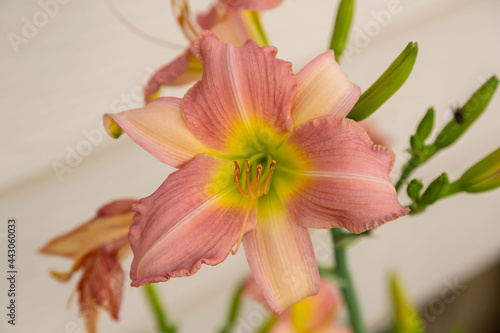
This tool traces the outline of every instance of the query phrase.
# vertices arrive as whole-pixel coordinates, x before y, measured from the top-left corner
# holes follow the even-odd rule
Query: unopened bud
[[[474,193],[488,191],[500,187],[500,148],[495,151],[477,163],[466,171],[459,180],[460,186],[463,191]]]
[[[443,173],[430,184],[422,196],[421,203],[426,206],[434,203],[441,197],[447,193],[450,185],[448,177],[446,173]]]

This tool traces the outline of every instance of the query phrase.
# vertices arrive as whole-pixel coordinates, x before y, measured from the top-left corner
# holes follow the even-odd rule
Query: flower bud
[[[335,58],[338,62],[343,51],[347,40],[350,29],[354,11],[354,0],[342,0],[339,5],[333,35],[331,41],[330,48],[335,52]]]
[[[433,107],[429,108],[425,115],[419,124],[415,135],[420,141],[424,142],[428,137],[432,131],[434,123],[434,114],[435,112]]]
[[[484,83],[470,98],[461,109],[461,120],[459,123],[454,117],[442,130],[438,135],[435,141],[435,145],[441,149],[450,145],[458,139],[482,113],[486,108],[496,89],[498,84],[498,79],[496,76],[492,76],[489,80]]]
[[[432,204],[445,194],[447,193],[450,185],[448,177],[446,173],[443,173],[430,184],[422,196],[421,203],[424,207],[425,206]]]
[[[408,184],[407,189],[407,193],[410,198],[415,201],[419,199],[420,197],[420,193],[423,187],[423,185],[421,181],[416,179],[414,179]]]
[[[498,187],[500,187],[500,148],[499,148],[467,170],[458,181],[462,190],[466,192],[473,193],[488,191]]]
[[[390,277],[390,285],[394,314],[394,323],[393,332],[418,333],[424,333],[421,319],[418,314],[401,280],[397,274],[393,273]]]
[[[402,86],[409,76],[412,70],[416,60],[418,52],[418,44],[411,41],[399,56],[398,56],[390,66],[374,84],[367,90],[363,93],[357,103],[346,117],[357,121],[363,120],[373,113],[383,104]]]

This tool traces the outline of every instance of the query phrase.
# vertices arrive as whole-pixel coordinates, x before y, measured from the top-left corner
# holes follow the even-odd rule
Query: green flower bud
[[[376,82],[367,90],[363,93],[357,103],[346,117],[358,121],[363,120],[373,113],[383,104],[402,86],[409,76],[412,70],[416,60],[418,52],[418,43],[410,42],[400,55],[395,60]]]
[[[471,193],[483,192],[500,187],[500,148],[499,148],[467,170],[458,181],[462,190]]]
[[[419,124],[415,135],[420,141],[424,142],[428,137],[432,131],[434,123],[434,116],[435,112],[433,107],[429,108],[425,115]]]
[[[443,173],[430,184],[422,196],[420,203],[425,206],[432,204],[438,200],[442,196],[447,193],[450,186],[449,178],[446,173]]]
[[[333,35],[331,41],[330,48],[334,51],[335,55],[335,59],[339,62],[340,57],[344,49],[348,37],[354,12],[354,0],[341,0],[338,8],[336,20]]]
[[[423,147],[424,146],[422,141],[415,135],[414,135],[410,137],[410,145],[413,151],[421,151]]]
[[[390,277],[390,285],[394,315],[394,319],[393,332],[418,333],[422,333],[424,332],[421,318],[419,316],[402,282],[398,275],[394,273]]]
[[[410,198],[415,201],[419,199],[420,197],[420,193],[423,187],[423,185],[421,181],[416,179],[414,179],[408,184],[407,189],[407,193]]]
[[[435,145],[440,148],[447,147],[457,140],[482,113],[486,108],[496,89],[498,84],[498,79],[496,76],[492,76],[489,80],[482,85],[470,98],[461,109],[461,120],[459,123],[455,117],[448,123],[438,135],[435,141]]]

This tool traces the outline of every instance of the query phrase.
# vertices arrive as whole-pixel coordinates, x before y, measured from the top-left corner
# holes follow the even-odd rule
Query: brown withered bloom
[[[122,297],[122,292],[125,275],[119,262],[131,252],[128,240],[128,232],[134,214],[131,208],[136,201],[131,199],[113,201],[100,208],[94,218],[71,231],[53,239],[41,249],[39,253],[63,256],[73,260],[73,265],[68,272],[61,272],[51,271],[52,275],[60,281],[68,281],[75,271],[81,270],[82,274],[77,286],[79,310],[85,320],[87,331],[91,333],[97,332],[97,323],[101,310],[107,311],[112,318],[117,320]]]

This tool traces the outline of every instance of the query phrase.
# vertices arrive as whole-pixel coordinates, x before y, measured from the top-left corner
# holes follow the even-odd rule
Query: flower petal
[[[228,0],[219,0],[220,3],[224,4],[231,10],[248,10],[257,11],[269,9],[276,7],[284,1],[282,0]]]
[[[203,68],[200,62],[192,53],[189,48],[178,57],[155,72],[146,85],[144,94],[145,102],[147,103],[156,98],[159,93],[162,86],[180,86],[201,79]]]
[[[114,244],[122,240],[126,240],[132,220],[133,213],[131,207],[135,200],[128,199],[124,200],[118,200],[104,206],[99,210],[96,217],[71,231],[55,238],[40,249],[40,253],[58,255],[66,257],[73,258],[74,263],[69,272],[63,273],[52,272],[54,276],[62,280],[67,280],[71,276],[73,272],[80,268],[85,257],[93,251],[109,244]]]
[[[291,318],[297,331],[302,332],[322,332],[328,329],[336,319],[340,311],[343,301],[339,290],[324,280],[320,280],[320,292],[315,296],[308,297],[298,303],[290,309],[291,314]]]
[[[238,47],[242,46],[250,38],[249,32],[244,20],[244,16],[239,12],[232,12],[225,15],[225,17],[216,24],[210,29],[216,36],[221,42],[230,44],[234,45]]]
[[[202,61],[204,67],[203,78],[190,89],[182,100],[181,107],[188,126],[199,140],[203,142],[206,146],[215,150],[226,153],[231,145],[230,138],[243,132],[255,137],[255,124],[260,127],[265,127],[281,133],[291,130],[293,123],[291,116],[291,106],[296,90],[296,82],[289,63],[275,58],[276,48],[272,47],[259,48],[254,41],[249,40],[240,48],[219,42],[213,33],[204,31],[195,44],[195,52]]]
[[[207,148],[199,142],[186,125],[184,120],[180,111],[180,99],[176,98],[159,98],[139,109],[130,110],[114,114],[105,114],[103,119],[105,127],[111,136],[118,137],[121,133],[112,132],[110,125],[114,123],[118,125],[120,130],[126,132],[134,141],[161,161],[176,168],[180,167],[189,161],[198,154],[207,152]]]
[[[289,216],[274,192],[271,192],[259,199],[258,216],[258,223],[254,230],[245,235],[243,241],[248,262],[255,278],[271,308],[278,313],[308,296],[315,295],[319,290],[319,275],[310,237],[307,229],[299,225]]]
[[[97,332],[97,323],[99,315],[101,309],[105,309],[114,320],[118,320],[118,315],[122,299],[122,294],[125,276],[116,255],[117,249],[98,249],[92,253],[85,259],[84,268],[84,272],[77,287],[79,294],[79,312],[85,319],[88,332]],[[128,243],[123,244],[128,247]]]
[[[401,206],[397,199],[395,190],[388,176],[394,161],[394,154],[386,147],[374,145],[364,130],[354,121],[338,117],[327,117],[314,120],[305,124],[293,131],[288,142],[304,155],[301,157],[309,163],[309,170],[294,170],[295,176],[305,178],[302,187],[284,199],[284,203],[292,217],[303,226],[313,228],[322,228],[343,227],[354,233],[362,232],[407,214],[409,209]]]
[[[255,210],[246,198],[239,195],[233,181],[234,164],[230,161],[207,155],[200,155],[181,169],[171,174],[155,193],[139,202],[134,208],[137,213],[134,218],[129,237],[134,254],[131,270],[132,286],[139,286],[155,282],[165,281],[170,278],[191,275],[198,271],[203,263],[210,265],[216,265],[225,259],[238,239],[246,219],[245,232],[254,228],[256,221]]]
[[[330,50],[320,55],[310,62],[301,70],[297,74],[298,90],[292,107],[292,111],[294,126],[297,127],[313,119],[331,115],[343,117],[347,115],[360,97],[360,88],[349,80],[347,76],[335,60],[334,53]]]

